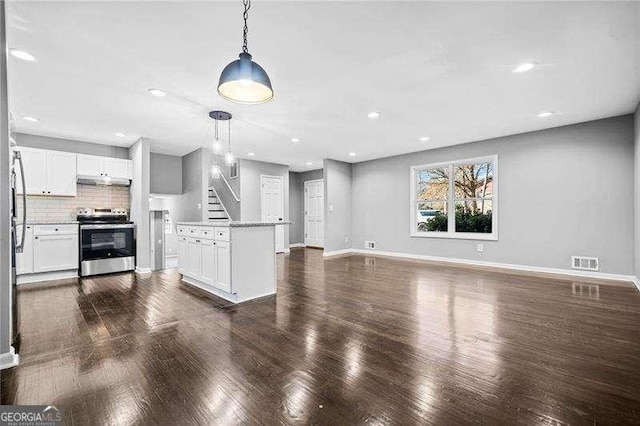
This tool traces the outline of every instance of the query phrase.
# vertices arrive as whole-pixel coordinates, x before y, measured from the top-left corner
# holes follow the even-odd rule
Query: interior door
[[[304,201],[305,223],[305,246],[324,247],[324,184],[323,180],[315,180],[313,181],[305,181],[304,186]]]
[[[47,151],[47,195],[72,196],[77,196],[76,154],[54,151]]]
[[[261,203],[262,221],[271,222],[276,222],[284,220],[283,178],[280,176],[261,176]],[[285,252],[284,229],[285,225],[275,226],[276,253]]]

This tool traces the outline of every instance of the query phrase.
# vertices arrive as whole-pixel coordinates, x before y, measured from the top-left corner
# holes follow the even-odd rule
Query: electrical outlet
[[[329,205],[329,212],[333,212],[334,211],[334,207],[331,203],[331,205]]]
[[[375,241],[365,241],[365,248],[368,249],[374,249],[376,248],[376,244]]]
[[[477,251],[479,252],[483,252],[484,250],[484,246],[481,242],[480,244],[477,244]]]
[[[349,237],[345,237],[344,242],[347,243],[349,242]]]

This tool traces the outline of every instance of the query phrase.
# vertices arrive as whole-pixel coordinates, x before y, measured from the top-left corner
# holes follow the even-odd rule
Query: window
[[[471,239],[497,240],[497,156],[492,156],[451,162],[411,167],[411,236]]]

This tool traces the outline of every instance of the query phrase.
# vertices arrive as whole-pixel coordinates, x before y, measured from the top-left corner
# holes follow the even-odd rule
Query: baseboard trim
[[[514,264],[481,261],[462,259],[433,256],[374,250],[358,249],[351,249],[350,252],[354,254],[361,254],[373,256],[395,257],[416,260],[420,260],[461,265],[483,267],[490,269],[495,269],[526,272],[550,275],[557,275],[584,278],[590,278],[603,280],[618,281],[632,283],[640,289],[636,283],[636,277],[629,275],[604,273],[602,272],[578,271],[566,269],[542,267]]]
[[[289,248],[305,247],[305,244],[303,243],[296,243],[292,244],[289,244]]]
[[[329,257],[338,256],[342,255],[355,253],[355,249],[341,249],[343,250],[329,251],[330,252],[325,251],[323,252],[323,256],[325,257]]]
[[[636,277],[633,277],[633,283],[638,291],[640,292],[640,278]]]
[[[66,271],[62,271],[46,272],[29,274],[19,275],[17,277],[17,283],[18,285],[56,280],[76,278],[78,277],[78,270],[70,270]]]
[[[148,274],[152,272],[150,268],[145,268],[137,267],[136,265],[135,272],[135,273],[140,274]]]
[[[19,355],[15,353],[14,347],[13,349],[12,345],[9,349],[9,352],[0,354],[0,370],[9,368],[17,366],[19,363]]]

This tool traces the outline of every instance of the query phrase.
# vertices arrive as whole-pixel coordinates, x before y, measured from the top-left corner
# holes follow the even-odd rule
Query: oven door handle
[[[80,225],[80,229],[82,230],[101,229],[121,229],[125,228],[129,229],[134,228],[137,226],[134,224],[95,224],[93,225]]]

